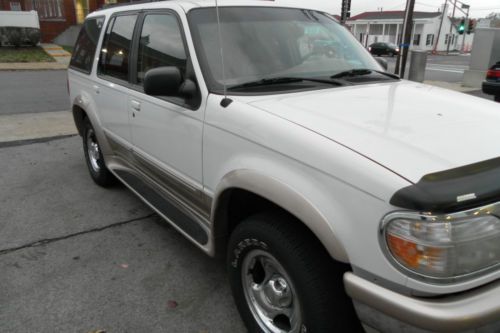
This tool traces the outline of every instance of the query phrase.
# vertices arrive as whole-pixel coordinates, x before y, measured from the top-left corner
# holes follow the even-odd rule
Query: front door
[[[143,169],[165,188],[195,205],[202,203],[202,146],[203,110],[197,105],[190,107],[183,98],[161,96],[155,97],[143,94],[143,84],[145,73],[150,69],[166,66],[177,66],[184,77],[191,76],[186,72],[190,69],[188,53],[184,41],[180,21],[174,12],[164,10],[145,12],[138,34],[136,65],[132,66],[134,73],[133,84],[135,88],[129,93],[129,110],[133,147],[139,167]]]

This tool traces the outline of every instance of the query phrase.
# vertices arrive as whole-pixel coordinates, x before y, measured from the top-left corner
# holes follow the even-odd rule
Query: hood
[[[500,156],[500,104],[453,91],[408,81],[395,82],[344,87],[297,94],[283,95],[249,101],[251,105],[280,117],[328,138],[353,150],[373,160],[414,183],[419,181],[424,175],[482,161]]]

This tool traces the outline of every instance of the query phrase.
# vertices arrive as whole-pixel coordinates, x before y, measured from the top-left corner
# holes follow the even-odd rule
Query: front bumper
[[[494,95],[496,96],[500,95],[500,82],[483,81],[482,85],[482,89],[483,93],[490,95]]]
[[[373,328],[382,330],[384,332],[401,332],[401,327],[406,327],[405,332],[410,331],[420,332],[424,331],[443,332],[500,332],[500,280],[480,288],[454,295],[437,298],[424,298],[408,296],[397,293],[359,277],[348,271],[344,276],[344,284],[347,293],[353,300],[361,320]],[[362,318],[370,315],[368,309],[373,309],[373,318]],[[395,324],[387,326],[392,319]]]

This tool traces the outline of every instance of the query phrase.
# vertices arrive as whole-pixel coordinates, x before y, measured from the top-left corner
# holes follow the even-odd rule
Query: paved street
[[[66,78],[66,70],[49,71],[0,71],[0,115],[19,113],[33,113],[40,112],[69,110],[70,107],[68,98]]]
[[[102,330],[108,332],[242,332],[244,329],[231,297],[223,264],[208,257],[162,221],[124,187],[119,185],[109,189],[102,189],[91,181],[84,163],[80,138],[75,136],[47,142],[0,148],[0,206],[0,272],[0,332],[87,332]]]
[[[470,55],[451,55],[447,56],[441,55],[428,55],[427,60],[426,72],[425,79],[432,81],[461,82],[463,78],[463,72],[469,68],[470,59]],[[390,73],[394,73],[395,64],[397,57],[383,57],[388,61]],[[405,72],[407,77],[409,70],[409,61],[408,61]]]

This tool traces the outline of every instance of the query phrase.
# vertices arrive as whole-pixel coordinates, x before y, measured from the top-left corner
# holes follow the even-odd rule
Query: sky
[[[365,11],[377,11],[382,7],[384,11],[387,10],[404,10],[406,4],[406,0],[351,0],[351,17]],[[470,16],[474,18],[479,18],[487,16],[490,12],[500,12],[500,0],[459,0],[470,5]],[[307,0],[307,5],[312,7],[313,6],[324,11],[334,14],[340,14],[341,0]],[[439,7],[443,5],[445,0],[416,0],[415,11],[437,11]],[[299,6],[304,3],[304,0],[286,0],[287,3],[295,3]],[[458,10],[455,17],[464,16]],[[276,0],[278,3],[280,0]]]

